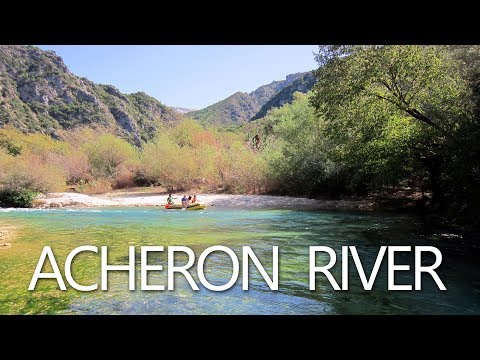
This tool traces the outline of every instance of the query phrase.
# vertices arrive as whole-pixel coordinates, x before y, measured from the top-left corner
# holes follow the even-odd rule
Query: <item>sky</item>
[[[108,45],[39,45],[41,49],[55,51],[64,61],[70,71],[79,76],[85,77],[94,82],[113,85],[125,93],[143,91],[167,105],[192,109],[200,109],[219,101],[238,91],[251,92],[260,86],[276,80],[283,80],[287,74],[307,71],[317,68],[313,53],[317,51],[317,46],[309,45],[251,45],[217,45],[213,46],[199,45],[192,46],[182,45],[138,46],[122,45],[118,46]]]

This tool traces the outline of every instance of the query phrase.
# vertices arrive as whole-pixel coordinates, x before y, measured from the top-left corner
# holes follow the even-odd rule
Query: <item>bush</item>
[[[57,166],[44,162],[40,157],[32,155],[25,155],[13,157],[8,155],[0,157],[0,190],[5,191],[20,192],[27,190],[37,192],[50,192],[64,189],[66,180],[61,169]]]
[[[11,127],[8,127],[4,129],[0,129],[0,146],[6,149],[8,153],[15,156],[28,154],[39,156],[45,159],[48,155],[53,153],[58,154],[66,154],[70,148],[70,144],[66,142],[52,139],[50,136],[43,134],[24,134],[18,130]]]
[[[94,141],[85,145],[84,150],[88,157],[90,163],[92,175],[96,178],[114,178],[116,173],[121,166],[128,166],[136,163],[138,159],[137,150],[130,144],[124,140],[116,137],[110,133],[105,135],[102,135]]]
[[[189,189],[193,186],[200,185],[215,189],[221,186],[236,192],[257,192],[266,190],[266,159],[258,150],[252,150],[244,141],[242,134],[225,131],[218,129],[204,128],[193,120],[187,119],[178,123],[160,127],[153,140],[145,144],[142,152],[126,141],[101,128],[96,129],[82,128],[59,131],[60,141],[43,134],[25,134],[13,128],[0,129],[0,190],[20,196],[26,191],[39,192],[48,192],[64,190],[66,185],[74,185],[79,192],[91,194],[100,194],[115,189],[137,186],[160,185],[171,191]]]
[[[143,162],[139,169],[139,176],[137,178],[149,179],[154,182],[161,185],[170,191],[187,189],[191,187],[197,175],[197,165],[194,153],[192,149],[186,146],[182,147],[175,143],[168,135],[164,134],[156,138],[155,141],[146,145],[143,154]]]
[[[25,189],[20,190],[4,190],[0,191],[0,206],[5,207],[14,207],[27,208],[32,206],[33,202],[38,194],[37,192],[31,190]]]
[[[88,194],[103,194],[108,192],[112,190],[112,185],[110,180],[106,179],[97,179],[85,184],[80,186],[78,190],[83,193]]]
[[[91,170],[89,162],[87,155],[78,151],[76,151],[60,159],[63,166],[67,180],[67,184],[78,184],[81,180],[86,181],[92,180]]]
[[[217,149],[211,145],[205,144],[200,144],[194,151],[196,165],[198,169],[198,178],[205,179],[205,182],[211,184],[217,184],[221,180],[219,172],[217,168],[217,158],[222,149]]]
[[[117,171],[114,178],[114,182],[113,187],[117,189],[123,188],[134,187],[136,184],[136,172],[132,169],[128,167],[125,166],[121,166]]]
[[[35,191],[46,193],[56,191],[62,191],[65,189],[66,179],[61,168],[51,163],[45,163],[40,157],[34,156],[27,156],[25,159],[26,166],[25,175],[30,181],[30,186],[25,188],[29,188]]]
[[[19,146],[15,144],[5,136],[5,134],[0,133],[0,148],[3,148],[9,154],[13,156],[20,155],[21,153],[22,148]]]
[[[137,171],[134,178],[134,182],[136,186],[144,187],[149,186],[157,185],[157,179],[152,177],[147,176],[143,171],[143,166],[141,166]]]
[[[187,118],[179,123],[170,131],[172,139],[181,147],[186,146],[192,146],[194,138],[196,138],[198,134],[204,132],[202,126],[196,121],[192,119]]]
[[[235,142],[232,146],[230,150],[223,159],[224,163],[224,171],[223,176],[225,188],[232,192],[249,193],[259,193],[264,189],[266,182],[266,163],[260,155],[250,150],[240,142]]]

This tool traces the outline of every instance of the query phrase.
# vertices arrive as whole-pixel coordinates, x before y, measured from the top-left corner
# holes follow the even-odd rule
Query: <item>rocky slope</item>
[[[298,87],[304,83],[306,77],[312,76],[308,73],[298,73],[288,75],[285,80],[277,81],[262,86],[250,93],[238,92],[221,101],[202,109],[188,113],[188,115],[204,123],[219,125],[226,125],[244,123],[253,118],[257,118],[257,113],[263,109],[266,113],[265,105],[281,93],[287,86],[290,90],[282,95],[280,98],[273,102],[271,106],[277,105],[281,99],[288,103],[287,94],[291,91],[297,91],[306,92],[312,88]]]
[[[0,127],[11,125],[24,131],[48,133],[55,137],[58,129],[67,129],[82,125],[103,126],[134,143],[138,144],[151,138],[160,124],[178,120],[181,116],[177,111],[164,105],[152,97],[142,92],[130,94],[123,94],[113,86],[96,84],[85,78],[78,77],[70,72],[61,58],[51,51],[44,51],[32,46],[0,46]]]
[[[313,72],[307,72],[297,79],[283,88],[269,99],[252,118],[251,120],[259,119],[265,116],[268,110],[273,108],[277,108],[282,106],[293,101],[293,94],[296,92],[306,93],[312,89],[315,82],[315,77]]]

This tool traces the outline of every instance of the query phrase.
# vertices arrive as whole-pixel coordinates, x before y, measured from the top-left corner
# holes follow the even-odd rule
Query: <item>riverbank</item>
[[[353,209],[370,210],[374,208],[374,203],[364,200],[320,200],[295,197],[263,195],[243,195],[221,194],[197,194],[199,202],[209,206],[226,207],[258,208],[262,207],[287,208],[292,207],[314,209]],[[108,193],[100,195],[87,195],[83,194],[66,192],[62,193],[51,193],[39,196],[35,203],[36,208],[90,207],[132,207],[136,206],[146,207],[165,206],[167,195],[158,193],[142,193],[131,191],[133,192]],[[182,195],[174,195],[174,201],[180,204]]]

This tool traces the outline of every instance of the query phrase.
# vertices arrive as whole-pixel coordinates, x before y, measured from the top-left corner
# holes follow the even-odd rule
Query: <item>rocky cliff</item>
[[[100,85],[72,74],[63,62],[61,58],[51,51],[44,51],[32,46],[0,46],[0,128],[9,124],[26,132],[40,132],[55,135],[58,130],[71,128],[82,125],[104,126],[135,144],[139,144],[151,138],[161,123],[176,121],[182,116],[177,111],[164,105],[152,97],[142,92],[130,94],[124,94],[111,85]]]

